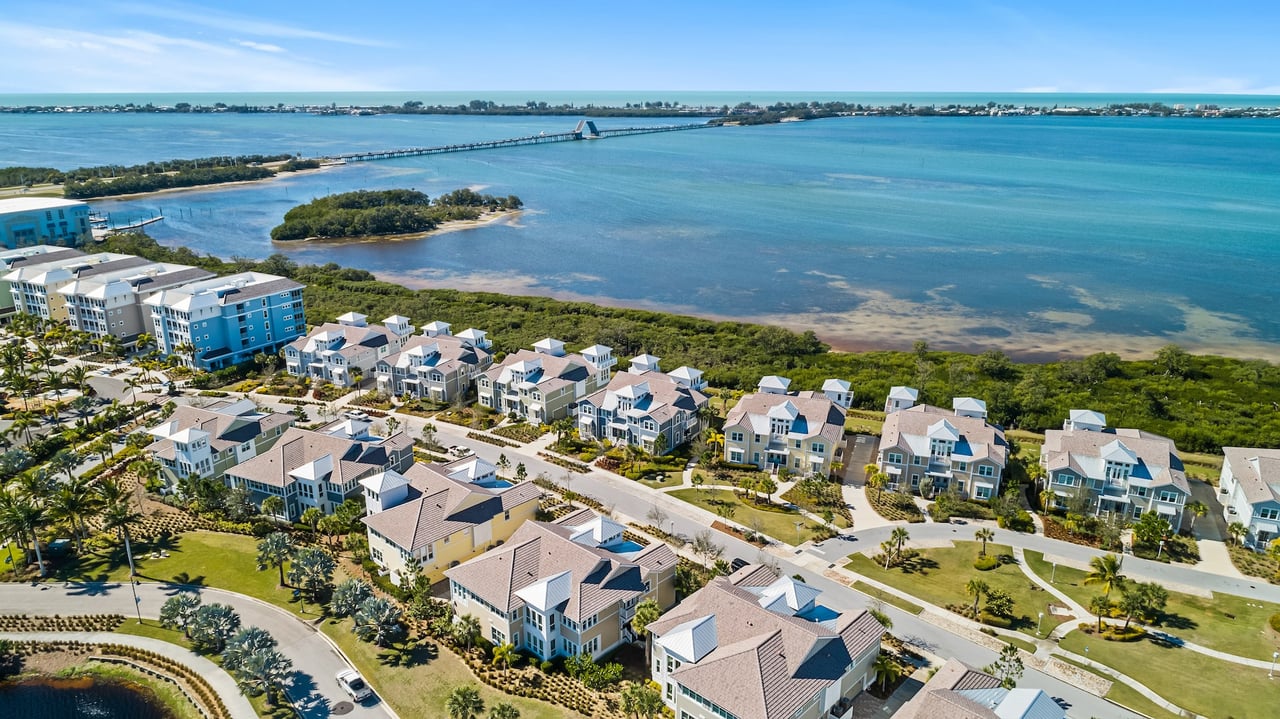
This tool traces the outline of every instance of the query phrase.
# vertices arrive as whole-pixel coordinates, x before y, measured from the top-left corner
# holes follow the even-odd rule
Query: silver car
[[[352,697],[356,702],[360,702],[372,695],[372,691],[356,670],[349,669],[340,671],[336,675],[336,679],[346,693]]]

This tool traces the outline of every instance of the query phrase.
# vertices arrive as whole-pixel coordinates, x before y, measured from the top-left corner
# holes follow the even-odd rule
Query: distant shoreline
[[[287,172],[280,172],[268,177],[250,180],[240,180],[231,182],[196,185],[185,187],[166,188],[144,192],[116,195],[108,195],[86,198],[82,201],[89,203],[118,200],[132,200],[167,194],[200,191],[207,191],[268,183],[292,176],[314,173],[318,173],[340,165],[329,165],[323,164],[317,168],[298,170]]]

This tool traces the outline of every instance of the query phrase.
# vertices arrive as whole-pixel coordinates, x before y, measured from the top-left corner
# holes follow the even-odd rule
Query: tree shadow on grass
[[[1199,627],[1199,623],[1192,619],[1178,614],[1165,614],[1160,617],[1158,625],[1165,628],[1180,630],[1193,630]]]
[[[428,665],[439,657],[440,650],[438,645],[430,641],[421,641],[423,642],[409,643],[397,648],[392,648],[379,652],[378,657],[382,664],[390,666],[413,667]]]
[[[917,555],[907,557],[900,561],[895,567],[905,574],[917,573],[923,575],[927,575],[930,570],[936,569],[940,566],[935,560],[921,555]]]
[[[179,572],[173,576],[169,583],[174,585],[195,586],[205,587],[205,579],[204,575],[191,576],[186,572]]]

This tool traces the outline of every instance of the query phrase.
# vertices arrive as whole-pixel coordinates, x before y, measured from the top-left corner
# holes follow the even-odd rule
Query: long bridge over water
[[[377,160],[501,148],[528,145],[585,140],[591,140],[633,135],[701,129],[715,127],[719,125],[704,122],[688,124],[606,129],[598,129],[593,120],[581,120],[573,131],[558,133],[541,133],[537,135],[488,141],[429,147],[348,153],[325,156],[322,160],[335,162],[340,161],[348,162]]]

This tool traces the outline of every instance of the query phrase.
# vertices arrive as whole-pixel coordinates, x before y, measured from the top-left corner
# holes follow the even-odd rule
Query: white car
[[[357,702],[362,701],[372,695],[372,691],[356,670],[346,669],[337,673],[335,678],[344,691],[349,695]]]
[[[349,419],[360,420],[369,420],[369,415],[363,411],[353,410],[344,412],[344,416]]]

